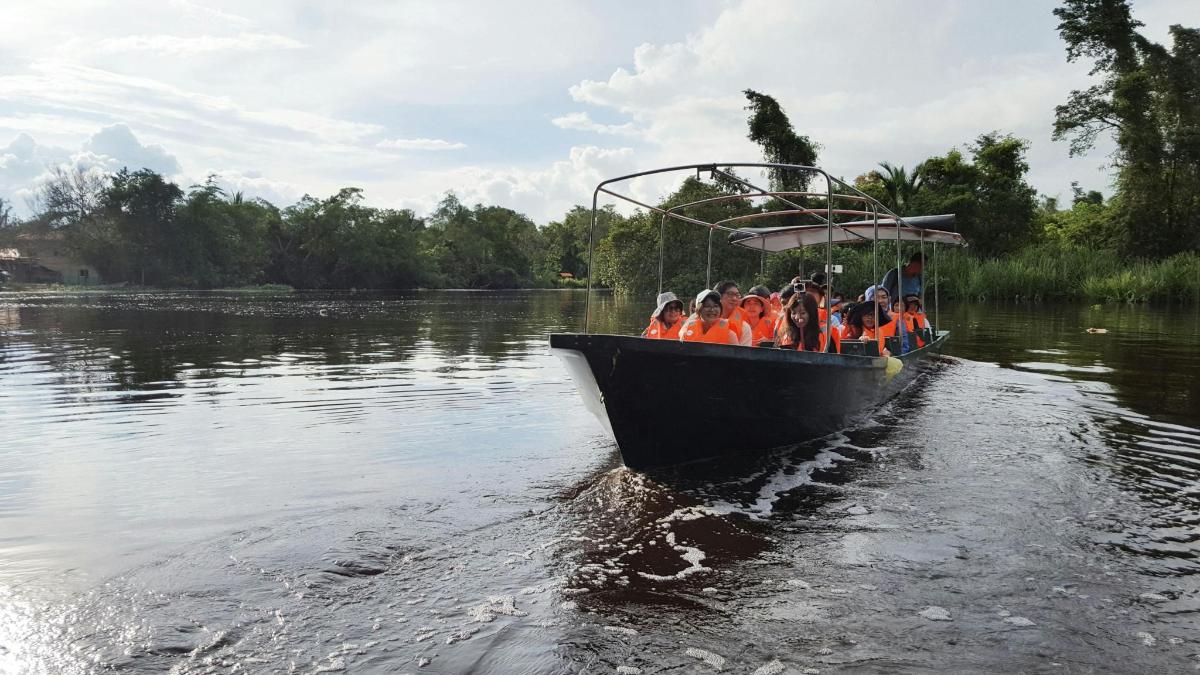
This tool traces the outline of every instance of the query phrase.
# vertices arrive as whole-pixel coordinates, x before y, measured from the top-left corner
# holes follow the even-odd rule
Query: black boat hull
[[[611,335],[551,334],[550,345],[572,373],[586,404],[616,440],[626,466],[638,469],[733,455],[748,454],[801,442],[843,429],[869,414],[918,375],[925,357],[941,350],[949,334],[944,331],[932,344],[898,358],[903,365],[897,373],[895,363],[889,370],[887,358],[748,348]]]

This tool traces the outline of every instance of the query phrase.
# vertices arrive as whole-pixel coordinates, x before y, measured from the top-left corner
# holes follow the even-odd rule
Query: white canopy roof
[[[771,252],[776,252],[813,245],[825,245],[829,239],[827,225],[820,224],[763,228],[743,228],[729,235],[730,242],[750,249]],[[961,246],[967,246],[966,240],[959,233],[922,227],[921,224],[953,224],[954,215],[942,216],[920,216],[903,219],[907,226],[899,226],[899,238],[903,241],[920,241]],[[832,236],[834,244],[869,244],[874,238],[875,227],[873,221],[854,221],[834,225]],[[878,226],[879,241],[895,241],[897,237],[897,222],[891,219],[880,219]]]

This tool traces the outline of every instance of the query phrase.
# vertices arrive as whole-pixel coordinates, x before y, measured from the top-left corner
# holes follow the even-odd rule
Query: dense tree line
[[[499,206],[467,205],[449,193],[430,216],[366,206],[361,190],[348,187],[325,199],[308,196],[285,208],[222,191],[215,177],[185,190],[147,169],[106,175],[58,170],[39,192],[37,218],[18,224],[0,202],[0,238],[19,229],[57,230],[82,259],[99,269],[106,280],[165,286],[209,287],[275,283],[301,288],[518,287],[569,285],[594,273],[593,281],[622,291],[644,293],[662,286],[684,293],[724,278],[775,285],[824,261],[824,252],[812,252],[809,267],[796,251],[766,256],[727,245],[717,232],[710,252],[708,230],[639,210],[627,216],[608,206],[598,213],[594,260],[587,257],[592,211],[580,205],[542,228],[520,213]],[[1055,137],[1069,140],[1071,153],[1087,152],[1100,134],[1112,133],[1116,143],[1114,195],[1075,190],[1068,205],[1042,197],[1026,181],[1028,140],[988,130],[966,145],[926,159],[909,169],[885,162],[848,182],[901,215],[953,213],[977,260],[1026,259],[1071,248],[1126,260],[1163,258],[1200,247],[1200,31],[1172,25],[1170,49],[1143,38],[1125,0],[1067,0],[1055,11],[1069,60],[1092,59],[1100,84],[1071,94],[1056,110]],[[747,137],[760,147],[765,162],[818,165],[821,144],[795,130],[779,102],[766,94],[746,89]],[[690,176],[658,205],[663,210],[706,198],[753,192],[752,182],[727,169],[709,176]],[[732,200],[696,206],[687,214],[710,221],[761,211],[824,204],[823,200],[799,196],[785,202]],[[804,174],[772,171],[765,177],[774,191],[824,190]],[[875,270],[860,250],[838,251],[835,261],[849,266],[848,277],[868,284]],[[790,216],[753,223],[779,225],[816,221]],[[664,255],[659,268],[660,228]]]

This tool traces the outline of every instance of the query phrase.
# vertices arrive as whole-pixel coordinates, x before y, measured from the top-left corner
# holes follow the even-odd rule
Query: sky
[[[1029,141],[1030,183],[1045,195],[1069,197],[1071,181],[1109,193],[1111,141],[1082,157],[1070,158],[1067,143],[1050,140],[1054,106],[1089,83],[1089,63],[1067,63],[1049,0],[993,2],[926,0],[708,0],[578,2],[571,0],[509,2],[264,0],[252,3],[197,0],[17,2],[0,23],[0,196],[24,216],[36,187],[56,165],[100,169],[151,167],[186,187],[217,173],[224,188],[286,207],[305,194],[323,198],[346,186],[362,187],[367,204],[428,213],[449,190],[465,202],[508,206],[543,224],[590,200],[595,183],[617,175],[676,164],[761,161],[760,150],[746,139],[745,88],[775,96],[798,131],[821,144],[820,166],[850,180],[884,162],[906,166],[966,145],[985,131],[1010,133]],[[1133,0],[1134,13],[1149,38],[1166,43],[1169,24],[1200,25],[1200,3],[1193,0]],[[630,188],[642,200],[662,197],[671,185],[649,182]]]

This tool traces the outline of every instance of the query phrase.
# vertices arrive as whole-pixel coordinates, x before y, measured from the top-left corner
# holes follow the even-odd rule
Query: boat
[[[902,218],[876,200],[816,167],[766,163],[710,163],[670,167],[626,175],[600,182],[593,193],[593,232],[601,193],[670,218],[709,228],[710,261],[713,232],[727,232],[729,244],[767,253],[824,244],[828,271],[833,272],[832,245],[874,245],[881,241],[916,242],[934,247],[934,311],[931,329],[925,329],[921,345],[904,334],[887,339],[888,356],[881,355],[874,343],[845,343],[841,354],[648,339],[632,336],[589,333],[592,286],[589,280],[584,332],[551,334],[550,346],[574,379],[585,404],[616,442],[625,466],[640,469],[752,454],[796,444],[838,431],[869,415],[927,368],[929,357],[942,351],[950,332],[937,329],[936,246],[967,244],[960,234],[943,228],[953,226],[952,214]],[[635,179],[687,171],[721,178],[741,187],[732,194],[664,209],[640,201],[619,190]],[[775,175],[797,172],[808,178],[824,177],[826,191],[774,190],[761,187],[733,172],[737,169],[765,171]],[[762,205],[749,213],[710,223],[689,214],[689,207],[726,199],[763,200]],[[788,224],[761,228],[741,227],[745,222],[781,218]],[[659,291],[662,285],[662,231],[660,227]],[[589,242],[589,270],[592,259],[594,233]],[[896,246],[898,269],[902,246]]]

